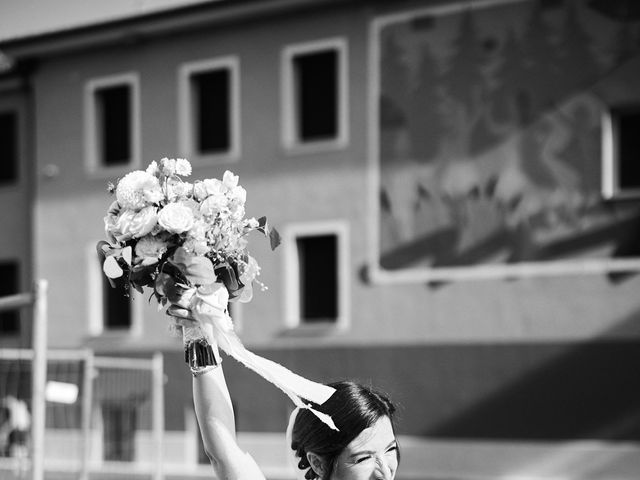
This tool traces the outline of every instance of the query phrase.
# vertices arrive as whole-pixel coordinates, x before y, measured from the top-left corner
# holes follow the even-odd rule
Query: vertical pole
[[[153,400],[152,415],[153,428],[154,450],[156,455],[155,464],[155,470],[153,476],[153,480],[163,480],[164,434],[164,375],[163,356],[161,352],[156,352],[153,357],[152,384],[153,392],[152,396]]]
[[[92,441],[91,434],[91,427],[93,400],[94,370],[94,356],[92,351],[86,349],[84,361],[83,382],[82,413],[82,434],[83,438],[82,445],[82,451],[81,468],[79,480],[88,480]]]
[[[45,389],[47,370],[47,290],[48,284],[46,280],[40,280],[36,283],[35,291],[33,342],[32,391],[32,415],[33,419],[32,430],[32,480],[44,480],[44,442],[46,405],[45,396]]]

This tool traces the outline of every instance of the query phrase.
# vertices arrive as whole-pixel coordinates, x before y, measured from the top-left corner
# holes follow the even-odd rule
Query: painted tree
[[[416,159],[426,161],[433,158],[437,154],[439,140],[445,130],[442,124],[441,109],[442,96],[441,91],[441,80],[438,70],[437,63],[428,45],[423,45],[416,73],[414,86],[410,92],[408,108],[408,123],[413,155]]]
[[[452,153],[458,157],[469,158],[471,151],[471,142],[473,131],[482,119],[483,99],[487,87],[484,71],[487,61],[486,55],[482,47],[471,10],[466,10],[461,16],[457,35],[452,42],[452,49],[453,53],[446,66],[443,76],[444,92],[447,97],[446,102],[446,114],[450,137],[451,147],[455,147]]]

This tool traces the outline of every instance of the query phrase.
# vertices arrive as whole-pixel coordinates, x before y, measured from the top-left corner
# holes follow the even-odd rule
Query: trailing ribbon
[[[328,426],[334,430],[338,430],[330,416],[316,410],[307,404],[304,399],[322,405],[335,392],[334,388],[307,379],[291,371],[277,363],[257,355],[246,349],[234,330],[232,320],[226,312],[226,307],[228,300],[228,293],[223,284],[215,284],[213,292],[206,294],[196,291],[190,302],[190,307],[193,317],[198,321],[212,326],[214,338],[220,348],[248,368],[252,370],[283,391],[293,402],[297,407],[309,410]]]

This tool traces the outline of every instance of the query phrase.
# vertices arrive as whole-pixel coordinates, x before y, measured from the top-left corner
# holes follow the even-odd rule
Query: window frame
[[[281,102],[282,148],[289,153],[312,153],[345,148],[349,142],[349,120],[348,101],[349,95],[348,86],[348,43],[345,37],[334,37],[325,39],[288,45],[283,48],[281,54]],[[334,50],[337,55],[337,134],[334,139],[302,142],[297,133],[298,128],[296,95],[297,89],[295,77],[294,61],[297,56],[323,52],[321,51]]]
[[[102,178],[125,174],[130,171],[141,166],[141,120],[140,97],[140,82],[138,72],[128,72],[88,80],[85,84],[84,93],[85,163],[85,168],[90,175]],[[97,117],[98,111],[96,103],[96,92],[102,89],[119,86],[129,86],[131,93],[131,157],[128,164],[120,166],[105,166],[102,161],[100,149],[100,141],[99,122]]]
[[[349,270],[350,261],[349,254],[349,225],[347,221],[336,220],[289,224],[285,226],[282,233],[284,250],[283,259],[284,284],[283,293],[283,303],[285,307],[285,315],[284,322],[286,328],[312,332],[317,331],[324,331],[332,329],[343,331],[348,329],[350,325],[350,293]],[[307,322],[301,317],[300,298],[299,257],[297,245],[297,239],[301,237],[318,236],[335,235],[337,244],[336,256],[337,260],[337,303],[338,313],[335,321],[325,322]]]
[[[215,165],[237,162],[241,155],[241,144],[240,140],[241,122],[240,110],[241,106],[240,89],[240,62],[238,57],[234,55],[228,55],[184,63],[179,66],[178,73],[178,146],[182,156],[187,157],[194,166]],[[219,153],[199,153],[196,148],[195,127],[193,103],[192,76],[222,69],[228,70],[230,79],[230,106],[229,110],[230,142],[230,147],[227,152]]]
[[[88,292],[87,298],[88,298],[87,332],[90,337],[111,337],[115,338],[130,337],[140,337],[142,333],[144,304],[145,306],[144,296],[138,292],[132,289],[130,294],[132,299],[131,306],[131,324],[129,328],[108,328],[105,323],[104,312],[104,307],[103,282],[107,280],[100,264],[96,260],[95,246],[97,241],[88,245],[86,251],[86,260],[88,280],[87,284]]]
[[[617,136],[619,131],[618,122],[619,113],[630,112],[635,112],[640,115],[640,102],[635,102],[609,106],[609,107],[603,110],[601,122],[602,130],[602,136],[601,140],[602,146],[601,168],[602,172],[601,179],[601,191],[605,200],[635,200],[640,199],[640,186],[632,189],[621,187],[619,175],[620,168],[619,147],[617,141]]]

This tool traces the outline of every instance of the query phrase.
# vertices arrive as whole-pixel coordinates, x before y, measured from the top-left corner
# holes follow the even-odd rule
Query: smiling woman
[[[299,469],[305,471],[304,477],[308,480],[358,480],[373,479],[390,480],[395,477],[400,455],[393,425],[393,419],[395,408],[388,398],[368,387],[348,381],[329,384],[336,390],[330,399],[318,408],[322,412],[330,415],[339,430],[331,430],[312,413],[304,409],[293,413],[290,422],[290,445],[296,454]]]

